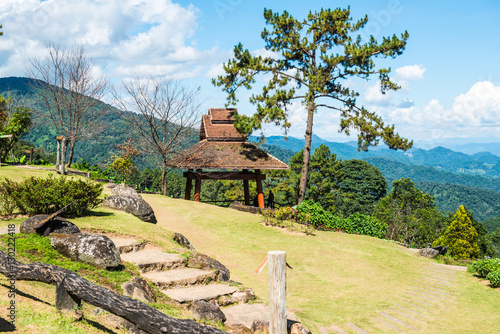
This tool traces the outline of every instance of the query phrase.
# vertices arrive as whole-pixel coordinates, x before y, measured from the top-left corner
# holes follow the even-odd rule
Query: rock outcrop
[[[20,226],[20,232],[28,234],[31,233],[37,233],[41,235],[53,233],[69,234],[80,233],[80,229],[75,225],[64,218],[58,217],[53,218],[52,220],[40,228],[36,230],[34,227],[44,220],[50,216],[45,214],[39,214],[31,217],[22,222]]]
[[[51,240],[51,245],[62,254],[76,261],[87,263],[102,269],[117,267],[121,261],[119,252],[113,242],[107,237],[103,235],[82,233],[72,234],[58,234],[54,233],[49,236]]]
[[[157,221],[154,212],[152,208],[142,197],[138,196],[117,195],[113,195],[108,197],[103,201],[102,205],[110,208],[119,210],[124,211],[133,215],[146,222],[156,224]]]
[[[192,268],[196,268],[204,270],[214,270],[212,269],[218,270],[219,274],[218,275],[218,281],[228,281],[230,278],[230,272],[228,268],[218,261],[206,255],[200,253],[196,253],[190,258],[188,262],[188,266]]]

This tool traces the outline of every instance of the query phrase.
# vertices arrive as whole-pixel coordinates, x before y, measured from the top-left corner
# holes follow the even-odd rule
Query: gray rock
[[[56,217],[46,224],[35,231],[34,227],[47,218],[50,215],[40,214],[31,217],[22,222],[20,226],[20,232],[26,234],[33,233],[37,233],[43,236],[46,232],[51,233],[58,233],[67,234],[80,233],[80,229],[75,225],[67,220],[61,217]]]
[[[79,261],[93,265],[99,268],[108,268],[117,267],[121,261],[119,252],[112,241],[105,235],[80,233],[74,234],[58,234],[54,233],[49,236],[51,240],[51,245],[62,254],[70,258],[75,261]]]
[[[235,334],[252,334],[252,333],[251,329],[250,329],[245,326],[241,324],[228,324],[230,325],[226,325],[226,331],[227,329],[228,333]]]
[[[232,296],[237,302],[241,304],[249,302],[248,301],[247,293],[242,291],[238,291],[234,293],[233,292]]]
[[[260,320],[255,320],[252,324],[251,329],[251,333],[254,334],[269,334],[269,323],[268,321]]]
[[[249,300],[255,300],[255,295],[254,291],[250,288],[246,289],[243,291],[246,293],[247,299],[247,300],[251,301]]]
[[[124,291],[124,295],[132,298],[137,299],[145,303],[151,303],[156,302],[156,297],[153,292],[151,288],[144,279],[139,277],[135,277],[130,280],[124,283],[121,286]]]
[[[218,304],[221,306],[226,306],[234,303],[231,297],[224,295],[225,296],[220,296],[218,300]]]
[[[103,201],[102,205],[109,208],[121,210],[131,214],[137,217],[143,221],[155,224],[157,221],[153,210],[149,204],[145,200],[140,197],[117,195],[113,195],[108,197]]]
[[[112,188],[111,189],[111,193],[112,195],[125,196],[135,197],[142,198],[136,190],[124,184],[119,184]]]
[[[180,245],[184,247],[192,250],[196,250],[195,248],[187,238],[183,235],[179,233],[174,233],[173,236],[173,240],[177,242]]]
[[[219,271],[218,278],[219,281],[228,281],[230,278],[230,273],[229,269],[225,267],[222,263],[206,255],[200,253],[196,253],[189,259],[188,266],[194,268],[205,270],[210,270],[215,269]]]
[[[424,249],[420,249],[418,252],[419,255],[428,258],[432,258],[436,257],[439,253],[439,251],[432,248],[422,248]]]
[[[225,322],[226,318],[224,314],[219,307],[211,303],[203,301],[194,301],[191,307],[191,312],[195,320],[200,320],[205,319],[214,321],[218,321]]]
[[[307,328],[307,327],[302,324],[298,323],[296,323],[291,326],[290,334],[311,334],[311,333]]]

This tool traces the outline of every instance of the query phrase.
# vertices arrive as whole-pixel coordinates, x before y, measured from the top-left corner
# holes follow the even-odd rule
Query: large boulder
[[[54,233],[49,236],[51,240],[51,245],[62,254],[76,261],[87,263],[102,269],[117,267],[121,263],[120,253],[114,244],[107,236],[96,234],[79,233],[77,234],[56,234]]]
[[[121,195],[113,195],[108,197],[103,201],[102,205],[110,208],[124,211],[133,215],[146,222],[155,224],[157,221],[154,212],[152,208],[145,200],[140,197]]]
[[[133,197],[137,197],[142,198],[136,190],[124,184],[120,184],[113,187],[111,189],[111,194],[113,195],[128,196]]]
[[[20,226],[20,232],[26,234],[33,233],[37,233],[43,235],[53,233],[69,234],[80,233],[81,231],[77,226],[65,219],[60,217],[56,217],[42,226],[42,227],[36,230],[34,227],[44,220],[50,216],[45,214],[39,214],[31,217],[22,222]]]
[[[230,272],[228,268],[218,261],[206,255],[200,253],[196,253],[189,259],[188,263],[188,267],[201,269],[204,270],[214,270],[212,269],[218,270],[219,274],[218,275],[218,281],[229,281],[230,277]]]
[[[195,320],[208,320],[225,322],[226,318],[224,314],[217,305],[203,301],[194,301],[191,307],[191,312]]]

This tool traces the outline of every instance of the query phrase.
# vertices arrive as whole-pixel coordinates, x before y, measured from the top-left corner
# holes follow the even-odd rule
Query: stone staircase
[[[172,299],[182,303],[186,303],[196,301],[205,301],[219,304],[219,298],[222,306],[244,303],[252,299],[253,292],[246,293],[240,290],[236,287],[224,282],[218,282],[218,270],[205,270],[187,267],[187,258],[177,253],[168,253],[159,248],[147,245],[132,238],[116,237],[108,236],[115,244],[120,252],[122,260],[133,264],[138,267],[142,278],[156,285],[160,291]]]

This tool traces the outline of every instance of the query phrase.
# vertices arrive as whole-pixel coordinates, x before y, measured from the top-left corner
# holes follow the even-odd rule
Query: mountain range
[[[372,147],[366,152],[358,151],[356,142],[341,143],[324,140],[313,134],[312,146],[313,150],[323,143],[341,160],[357,159],[364,160],[380,169],[390,186],[392,181],[404,177],[409,177],[424,191],[431,193],[436,199],[436,203],[441,211],[452,211],[464,203],[480,220],[500,217],[500,156],[487,151],[477,152],[479,146],[468,145],[468,149],[477,153],[469,154],[459,152],[443,147],[436,147],[432,149],[412,148],[406,152],[390,150],[383,145]],[[134,135],[128,125],[114,113],[109,113],[105,119],[107,127],[102,133],[87,140],[77,142],[74,161],[85,160],[92,164],[105,164],[111,155],[116,153],[115,144],[121,144]],[[25,104],[43,113],[43,108],[36,100],[36,96],[29,84],[29,78],[0,78],[0,95],[22,98]],[[278,158],[286,162],[292,155],[304,148],[304,140],[291,137],[273,136],[267,138],[262,147]],[[55,138],[57,134],[54,127],[49,123],[40,121],[39,116],[34,115],[34,125],[28,134],[23,138],[38,147],[43,147],[51,152],[55,150]],[[140,156],[137,165],[141,168],[157,167],[149,157]],[[183,143],[181,148],[190,146],[198,141],[198,129],[193,129],[193,134]],[[484,147],[492,147],[497,153],[500,143]],[[250,141],[256,141],[257,137],[250,136]]]

